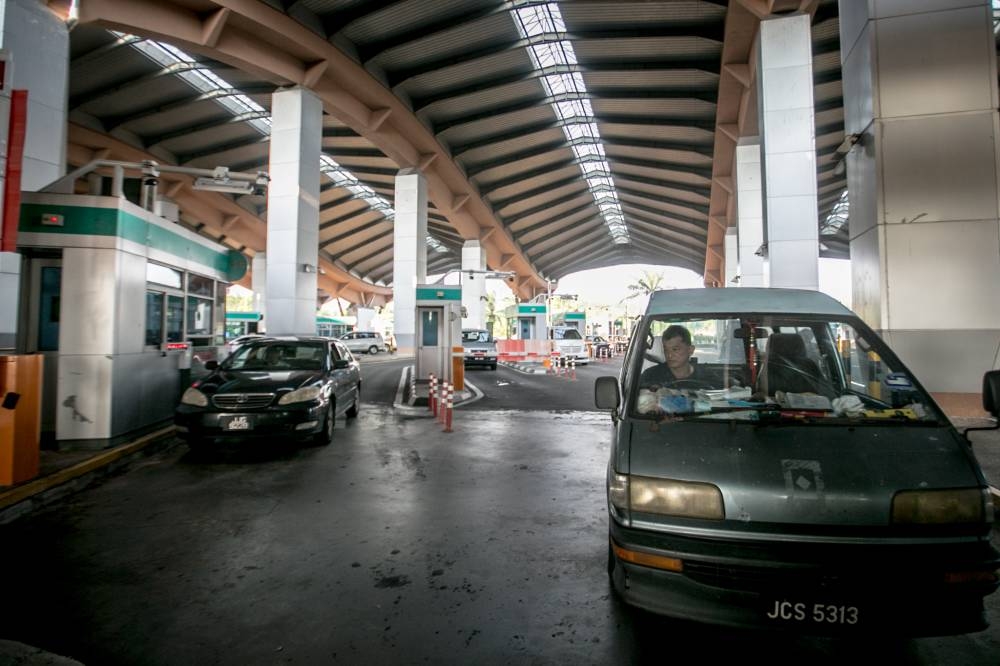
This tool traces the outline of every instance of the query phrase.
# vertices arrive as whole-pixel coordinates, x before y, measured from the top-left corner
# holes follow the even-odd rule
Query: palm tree
[[[642,276],[634,283],[627,285],[630,294],[621,300],[623,301],[643,296],[647,297],[655,291],[660,289],[665,277],[660,273],[656,273],[647,270],[643,272]]]

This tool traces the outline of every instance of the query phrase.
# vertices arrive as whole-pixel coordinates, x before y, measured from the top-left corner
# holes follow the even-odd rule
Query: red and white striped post
[[[453,401],[453,392],[454,386],[450,383],[447,384],[446,405],[445,427],[443,432],[449,433],[452,432]]]
[[[437,410],[436,416],[438,422],[443,424],[445,422],[446,400],[448,383],[443,378],[438,385]]]
[[[577,380],[576,373],[576,361],[575,357],[569,360],[570,366],[570,379],[574,381]]]
[[[437,380],[434,374],[432,372],[429,376],[429,383],[428,404],[432,415],[437,416],[436,387],[437,389]]]

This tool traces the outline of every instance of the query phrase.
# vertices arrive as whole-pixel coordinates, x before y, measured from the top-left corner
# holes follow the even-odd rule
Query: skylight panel
[[[629,243],[629,234],[615,189],[610,166],[604,158],[605,153],[585,83],[580,71],[541,75],[541,83],[548,97],[553,99],[552,107],[561,124],[564,134],[569,142],[582,142],[573,146],[576,161],[585,177],[614,243]],[[566,27],[557,3],[524,4],[510,1],[512,16],[522,38],[528,40],[528,54],[536,70],[542,71],[563,66],[576,66],[578,62],[571,42],[566,39]]]

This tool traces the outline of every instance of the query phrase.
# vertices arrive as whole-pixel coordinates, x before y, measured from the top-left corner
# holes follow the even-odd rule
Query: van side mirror
[[[995,417],[998,417],[998,412],[1000,412],[1000,370],[993,370],[985,373],[983,377],[982,396],[982,403],[983,409]]]
[[[598,409],[602,409],[617,410],[621,403],[621,392],[617,378],[610,376],[597,377],[595,384],[595,404]]]
[[[219,363],[215,360],[211,360],[204,363],[205,370],[210,371],[210,372],[215,370],[219,367]]]

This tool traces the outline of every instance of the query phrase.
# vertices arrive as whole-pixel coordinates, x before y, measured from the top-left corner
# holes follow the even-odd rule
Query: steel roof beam
[[[235,116],[230,115],[220,116],[212,120],[161,134],[141,137],[146,146],[154,146],[173,139],[188,136],[193,134],[233,125],[238,125],[250,120],[270,118],[270,112],[265,111],[261,112],[252,112]]]
[[[548,130],[561,126],[560,121],[554,120],[541,124],[537,123],[514,131],[463,144],[458,144],[451,146],[453,156],[457,158],[469,151],[492,146],[506,141],[523,139],[525,135]],[[642,148],[683,151],[691,152],[710,159],[711,155],[700,150],[710,148],[710,144],[675,142],[666,142],[651,140],[609,137],[602,133],[601,142],[607,145]],[[593,142],[581,141],[575,141],[580,144]],[[565,145],[573,145],[568,140]]]
[[[110,130],[122,125],[141,120],[160,114],[178,110],[182,110],[191,105],[206,101],[212,101],[235,96],[249,96],[257,94],[271,93],[276,90],[276,86],[269,84],[267,85],[249,85],[238,88],[226,88],[188,96],[168,102],[145,107],[141,109],[124,114],[100,116],[102,123],[106,129]]]
[[[582,205],[576,207],[564,212],[553,213],[552,216],[548,217],[517,230],[511,228],[513,223],[525,217],[520,215],[505,219],[508,227],[515,236],[518,237],[554,223],[561,218],[568,218],[593,208],[595,212],[599,209],[591,196],[588,201]]]
[[[202,150],[189,153],[177,153],[176,156],[178,165],[184,165],[192,161],[232,150],[265,144],[269,147],[269,138],[260,134],[258,137],[251,139],[244,139],[211,146]]]
[[[212,70],[212,63],[200,62],[179,62],[128,80],[123,83],[118,83],[74,96],[68,100],[68,110],[74,110],[84,105],[114,94],[123,92],[146,83],[185,72],[197,70]]]

